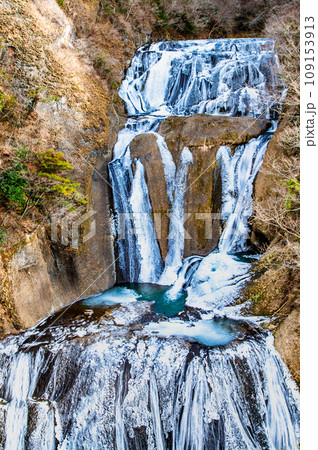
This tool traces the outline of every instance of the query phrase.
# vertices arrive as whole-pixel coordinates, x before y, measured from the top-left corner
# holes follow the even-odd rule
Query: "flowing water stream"
[[[249,253],[248,237],[248,220],[252,213],[253,182],[260,168],[269,141],[275,129],[279,99],[284,93],[277,76],[279,65],[273,41],[266,39],[228,39],[203,41],[161,42],[145,46],[137,52],[119,92],[126,104],[130,117],[118,137],[109,171],[113,189],[113,203],[119,265],[118,279],[121,283],[110,290],[74,303],[50,316],[31,330],[0,340],[0,449],[115,449],[119,450],[164,449],[182,450],[225,449],[297,449],[299,437],[299,405],[298,390],[273,344],[273,336],[259,327],[253,318],[239,316],[239,308],[231,306],[249,277],[249,271],[256,256]],[[199,113],[214,115],[265,117],[273,121],[272,129],[243,145],[237,146],[234,152],[222,145],[216,155],[222,178],[222,220],[224,225],[217,249],[205,257],[194,255],[184,258],[184,194],[193,157],[188,147],[183,148],[179,161],[175,163],[164,139],[158,132],[159,123],[170,115],[190,115]],[[170,206],[170,225],[167,257],[163,261],[157,239],[144,167],[140,159],[130,160],[130,142],[141,133],[152,134],[156,139],[163,163],[167,194]]]

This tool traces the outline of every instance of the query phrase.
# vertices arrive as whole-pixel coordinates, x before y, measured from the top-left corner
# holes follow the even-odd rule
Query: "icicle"
[[[184,207],[184,195],[186,188],[189,165],[194,161],[191,153],[187,147],[184,147],[181,154],[179,163],[177,168],[173,203],[170,218],[168,249],[168,253],[166,257],[165,268],[158,284],[165,284],[170,285],[177,279],[177,270],[181,267],[184,249]]]
[[[264,157],[269,140],[273,134],[268,133],[256,139],[253,139],[246,144],[237,148],[232,158],[229,149],[221,147],[217,155],[217,160],[221,166],[222,180],[222,195],[223,199],[222,210],[222,218],[226,221],[226,225],[219,242],[219,252],[232,253],[246,252],[249,248],[247,242],[249,235],[248,219],[252,215],[253,191],[253,186],[254,180],[259,170]]]
[[[135,233],[140,256],[140,272],[138,278],[138,282],[150,282],[155,283],[162,272],[162,261],[158,242],[156,239],[155,231],[153,222],[151,218],[151,212],[152,210],[149,198],[148,189],[144,175],[144,168],[140,160],[137,160],[135,174],[132,185],[132,190],[130,198],[130,203],[132,212],[133,230],[130,231]]]

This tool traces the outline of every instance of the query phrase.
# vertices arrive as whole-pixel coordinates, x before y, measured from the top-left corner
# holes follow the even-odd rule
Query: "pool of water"
[[[101,293],[84,299],[79,302],[80,305],[88,308],[105,309],[119,304],[123,304],[131,302],[138,300],[139,295],[136,291],[127,288],[123,286],[116,286]]]
[[[155,335],[162,338],[179,337],[192,342],[194,341],[210,347],[223,346],[227,345],[241,335],[245,334],[244,327],[242,323],[224,318],[216,319],[203,319],[194,321],[190,321],[177,317],[178,313],[184,310],[186,297],[186,291],[181,291],[176,298],[172,299],[169,293],[171,287],[150,284],[126,283],[116,286],[109,290],[97,295],[81,300],[79,306],[83,308],[89,308],[95,311],[105,310],[119,304],[123,304],[136,301],[149,301],[154,302],[153,307],[154,311],[169,318],[169,320],[163,320],[159,322],[151,322],[144,326],[144,332],[149,335]]]
[[[186,298],[186,294],[185,291],[181,291],[176,299],[171,299],[167,293],[170,289],[170,287],[163,286],[152,284],[147,284],[127,283],[116,286],[109,290],[95,296],[84,299],[79,303],[86,308],[99,309],[106,309],[115,305],[136,301],[150,301],[154,302],[153,308],[155,312],[162,314],[168,317],[172,317],[183,311]]]
[[[172,298],[169,294],[170,287],[166,287],[152,284],[122,284],[101,293],[75,302],[54,313],[38,325],[37,330],[41,332],[41,342],[50,342],[59,331],[59,327],[65,327],[73,333],[77,326],[81,329],[91,325],[89,333],[98,330],[93,327],[99,324],[103,327],[103,318],[107,321],[107,317],[115,315],[120,322],[125,315],[127,322],[127,333],[131,332],[129,327],[133,324],[133,330],[141,336],[154,336],[166,339],[178,337],[189,342],[196,342],[210,347],[225,346],[235,339],[243,339],[251,331],[246,323],[225,318],[216,318],[212,316],[201,318],[200,314],[194,314],[185,307],[186,294],[183,290],[176,298]],[[162,315],[149,315],[140,323],[138,317],[134,318],[134,312],[131,317],[134,321],[130,322],[130,315],[134,309],[139,310],[133,304],[131,308],[117,308],[120,306],[137,302],[152,302],[153,310]],[[143,309],[140,310],[149,312],[149,308]],[[69,337],[62,332],[61,336]],[[135,324],[139,326],[134,328]]]

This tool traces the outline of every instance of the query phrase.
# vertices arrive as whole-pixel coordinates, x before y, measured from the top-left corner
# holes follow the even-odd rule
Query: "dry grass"
[[[273,14],[266,25],[266,35],[275,38],[280,61],[283,81],[288,86],[288,92],[284,104],[282,115],[284,119],[284,128],[279,131],[275,145],[275,154],[270,157],[265,157],[266,164],[261,173],[269,176],[272,185],[265,199],[256,199],[254,206],[255,216],[255,222],[262,225],[263,229],[269,229],[269,235],[278,236],[288,243],[300,239],[300,152],[299,105],[300,97],[299,74],[299,12],[297,8],[288,9],[285,4]]]
[[[282,73],[281,74],[283,81],[287,86],[288,90],[284,105],[283,114],[286,114],[292,118],[294,115],[299,116],[300,90],[300,68],[299,63],[300,39],[299,8],[297,2],[292,2],[277,9],[276,11],[268,20],[264,31],[266,36],[276,39],[276,47],[278,54]]]
[[[295,156],[283,157],[266,162],[271,165],[271,171],[263,171],[264,175],[269,175],[274,182],[269,198],[262,201],[258,200],[254,201],[254,209],[255,221],[268,228],[270,235],[279,236],[287,242],[300,239],[300,190],[299,158]]]

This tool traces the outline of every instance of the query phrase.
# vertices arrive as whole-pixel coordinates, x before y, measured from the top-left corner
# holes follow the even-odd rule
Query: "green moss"
[[[263,295],[265,294],[265,290],[263,290],[261,291],[256,293],[252,299],[253,302],[258,303],[262,300]]]
[[[288,189],[288,194],[285,198],[285,208],[290,211],[293,210],[298,209],[299,207],[300,185],[300,181],[295,178],[287,180],[287,179],[282,180],[282,185],[287,187]]]
[[[110,74],[111,73],[113,69],[111,65],[109,63],[105,56],[99,54],[95,56],[93,63],[93,65],[98,74],[103,78],[106,78],[108,74]]]
[[[47,97],[42,98],[38,101],[42,102],[46,102],[53,103],[59,101],[60,97],[57,95],[50,95]]]
[[[106,0],[100,0],[100,5],[103,13],[107,15],[108,16],[113,16],[115,13],[114,9],[110,2]]]
[[[22,145],[23,146],[19,146],[15,151],[15,155],[17,160],[21,161],[26,159],[28,155],[30,150]]]
[[[117,90],[120,85],[118,82],[113,81],[111,84],[112,88],[115,90]]]
[[[0,90],[0,120],[7,120],[13,117],[14,117],[17,106],[17,101],[14,95],[12,95],[9,93]]]

